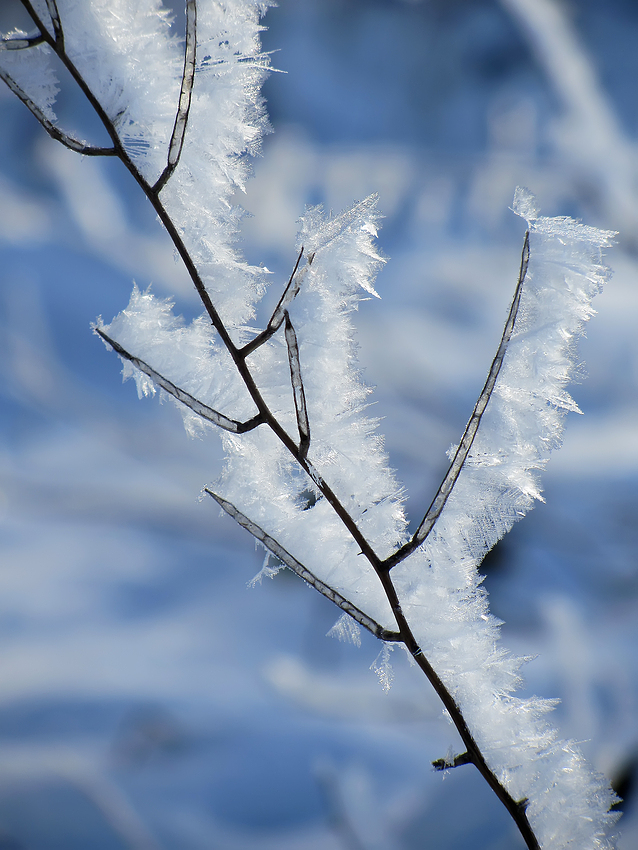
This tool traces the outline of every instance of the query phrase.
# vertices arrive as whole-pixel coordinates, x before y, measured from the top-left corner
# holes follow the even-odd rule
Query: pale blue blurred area
[[[138,400],[133,383],[121,384],[119,363],[89,330],[99,313],[108,321],[126,305],[132,281],[174,298],[187,317],[198,313],[197,302],[149,208],[118,164],[81,159],[51,142],[9,91],[0,91],[0,850],[155,848],[182,850],[411,850],[415,848],[498,850],[520,846],[504,812],[470,767],[435,775],[429,763],[459,746],[434,697],[397,648],[393,654],[396,682],[386,695],[369,669],[381,647],[369,636],[358,650],[325,637],[338,612],[288,573],[246,590],[263,561],[250,539],[197,495],[220,471],[217,441],[190,441],[172,404]],[[534,31],[517,16],[513,0],[282,0],[265,18],[264,45],[277,69],[264,89],[273,126],[245,197],[245,256],[274,272],[264,316],[294,264],[295,222],[309,203],[337,211],[375,190],[385,219],[378,241],[389,261],[376,284],[382,299],[363,303],[359,311],[360,353],[393,466],[406,486],[411,520],[418,522],[445,468],[447,447],[459,437],[492,359],[517,275],[524,228],[508,208],[518,183],[536,192],[543,213],[571,215],[621,234],[609,261],[615,272],[580,349],[589,378],[572,388],[584,417],[569,416],[564,447],[553,459],[544,478],[546,501],[509,534],[484,564],[494,613],[505,621],[504,642],[517,654],[539,657],[526,666],[527,691],[563,700],[554,717],[565,737],[576,739],[597,768],[625,786],[622,850],[637,844],[638,669],[635,650],[638,627],[638,340],[637,336],[638,120],[638,7],[630,0],[595,0],[553,5]],[[89,134],[98,132],[76,95],[64,90],[58,111],[62,122]]]

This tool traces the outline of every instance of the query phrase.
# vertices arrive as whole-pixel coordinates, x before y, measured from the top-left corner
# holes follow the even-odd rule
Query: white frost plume
[[[541,846],[553,850],[572,847],[582,850],[600,850],[614,846],[604,835],[616,816],[607,812],[614,799],[606,779],[591,772],[574,743],[561,741],[545,717],[553,704],[547,700],[516,698],[521,662],[499,647],[499,622],[489,614],[487,600],[477,568],[483,556],[540,497],[539,473],[547,463],[551,450],[560,445],[566,411],[577,409],[565,389],[574,365],[575,341],[593,312],[591,302],[609,276],[600,251],[611,244],[614,234],[581,225],[571,219],[538,217],[533,198],[526,190],[517,189],[513,210],[529,220],[530,258],[516,323],[497,383],[469,455],[443,511],[425,543],[391,572],[405,613],[421,648],[455,699],[489,765],[514,799],[529,799],[527,815]]]

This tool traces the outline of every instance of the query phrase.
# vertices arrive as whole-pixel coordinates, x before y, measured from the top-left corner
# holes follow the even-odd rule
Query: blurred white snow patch
[[[172,262],[174,247],[165,231],[148,211],[148,226],[143,229],[134,219],[132,210],[128,209],[122,195],[116,191],[109,176],[107,165],[97,158],[81,157],[60,145],[52,145],[44,137],[37,146],[37,154],[46,171],[52,175],[73,223],[78,228],[88,247],[110,265],[146,282],[151,282],[167,292],[176,293],[182,298],[197,298],[193,285],[182,263]]]
[[[561,450],[554,455],[548,469],[548,476],[553,478],[558,476],[581,477],[601,476],[607,478],[611,475],[623,476],[635,474],[638,470],[638,406],[627,406],[600,413],[587,413],[586,417],[573,418],[566,432]]]
[[[340,718],[358,722],[406,722],[428,720],[436,722],[440,715],[440,708],[434,695],[424,695],[422,688],[415,688],[413,693],[406,688],[399,688],[388,696],[381,692],[369,674],[350,671],[345,675],[314,670],[297,657],[289,655],[278,655],[270,660],[263,670],[264,678],[276,691],[294,702],[323,716]]]
[[[349,642],[357,647],[361,647],[361,631],[359,626],[355,620],[346,613],[343,613],[327,633],[328,636],[336,638],[342,642]]]
[[[376,789],[369,771],[359,764],[338,765],[326,758],[322,758],[315,766],[315,774],[323,792],[329,814],[329,818],[336,832],[340,833],[344,839],[349,838],[347,845],[353,847],[361,847],[367,850],[397,850],[401,845],[399,835],[400,831],[392,818],[393,799],[386,788]]]
[[[266,155],[256,163],[254,176],[247,184],[245,193],[236,193],[234,200],[251,214],[242,224],[242,231],[246,239],[257,249],[277,250],[288,256],[296,237],[296,224],[300,211],[313,199],[318,198],[327,210],[347,209],[354,202],[375,193],[379,195],[379,205],[384,215],[391,217],[400,207],[413,185],[416,163],[415,154],[404,148],[386,146],[327,147],[316,144],[298,127],[283,127],[263,144]]]

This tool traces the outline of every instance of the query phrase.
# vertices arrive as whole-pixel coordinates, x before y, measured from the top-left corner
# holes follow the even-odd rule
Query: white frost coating
[[[361,645],[361,631],[357,622],[348,614],[344,612],[327,633],[327,636],[336,638],[340,641],[346,643],[351,643],[359,648]]]
[[[394,672],[390,660],[390,653],[394,648],[393,644],[384,643],[382,649],[370,668],[376,673],[383,691],[387,694],[390,690],[394,679]]]
[[[269,565],[272,558],[271,553],[267,551],[261,569],[246,585],[250,588],[254,588],[257,584],[261,585],[264,578],[273,579],[281,570],[286,568],[284,564],[280,562],[274,566]]]
[[[405,521],[399,488],[389,468],[381,437],[376,433],[376,422],[365,415],[369,394],[356,369],[352,315],[360,298],[372,289],[372,281],[383,261],[374,245],[371,232],[379,223],[375,197],[370,197],[340,217],[326,219],[319,209],[308,210],[302,221],[299,240],[314,257],[289,312],[298,337],[301,368],[311,432],[309,460],[329,484],[373,547],[383,556],[389,555],[405,535]],[[221,481],[212,487],[281,543],[313,573],[378,622],[396,629],[389,605],[376,574],[326,500],[320,497],[312,507],[308,507],[308,494],[319,495],[311,480],[265,427],[241,436],[222,434],[229,458]],[[248,362],[266,401],[294,439],[298,438],[283,327],[270,341],[252,354]]]
[[[219,344],[207,318],[203,316],[186,325],[181,317],[175,317],[172,312],[173,302],[169,299],[157,299],[149,291],[141,292],[135,285],[128,307],[107,326],[98,321],[98,326],[102,328],[128,352],[152,365],[155,371],[209,406],[241,421],[254,415],[256,410],[225,348]],[[152,380],[122,358],[124,379],[132,377],[136,380],[139,398],[156,393]],[[193,437],[213,426],[180,403],[175,402],[184,420],[186,429]]]
[[[264,292],[264,270],[250,267],[234,249],[241,212],[230,204],[233,191],[243,187],[250,172],[247,156],[258,153],[263,134],[269,130],[259,92],[270,63],[259,47],[260,17],[270,4],[261,0],[236,0],[225,4],[211,0],[197,4],[197,55],[195,79],[187,129],[178,166],[161,193],[161,201],[177,227],[222,318],[229,327],[239,328],[253,317],[255,299]],[[150,186],[156,182],[168,162],[169,146],[179,100],[184,60],[183,36],[171,34],[169,14],[158,0],[58,0],[67,53],[112,122],[128,155]]]
[[[601,249],[610,244],[614,234],[578,224],[569,218],[538,218],[534,198],[525,190],[516,190],[515,211],[535,216],[528,221],[530,233],[530,261],[517,321],[498,381],[467,461],[436,526],[422,547],[392,571],[403,609],[423,651],[456,700],[487,762],[515,799],[529,798],[528,820],[544,849],[602,850],[614,844],[603,836],[615,816],[607,813],[613,797],[605,779],[591,772],[574,743],[562,741],[544,716],[553,706],[549,701],[514,697],[521,662],[499,647],[499,623],[489,613],[477,566],[484,555],[540,497],[539,474],[547,462],[551,450],[560,444],[565,413],[576,408],[565,389],[574,361],[574,341],[593,312],[590,301],[610,274],[601,259]]]
[[[127,0],[57,0],[64,33],[66,52],[113,123],[126,150],[144,177],[152,182],[158,177],[165,164],[179,96],[184,51],[179,39],[170,35],[170,18],[160,0],[142,0],[132,3]]]
[[[231,327],[239,327],[253,319],[255,300],[263,293],[265,282],[264,270],[250,267],[234,250],[241,211],[231,206],[231,195],[238,189],[243,189],[250,172],[247,156],[259,153],[262,136],[269,128],[259,90],[267,74],[269,58],[261,53],[259,38],[259,18],[270,4],[253,0],[236,0],[232,3],[198,2],[196,73],[188,124],[180,161],[174,175],[161,192],[161,200],[178,228],[223,320]]]

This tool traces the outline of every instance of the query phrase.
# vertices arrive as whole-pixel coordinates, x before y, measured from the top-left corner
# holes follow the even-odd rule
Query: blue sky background
[[[369,668],[381,648],[370,637],[359,650],[324,637],[338,612],[287,573],[248,591],[263,558],[247,537],[197,496],[220,467],[216,441],[190,441],[173,406],[138,400],[133,384],[121,384],[119,363],[89,331],[98,314],[108,320],[126,305],[133,279],[162,295],[173,293],[184,315],[198,313],[197,301],[151,211],[118,164],[80,159],[49,140],[20,103],[0,88],[0,848],[47,850],[142,848],[276,850],[411,850],[417,848],[496,850],[519,846],[507,818],[469,766],[443,778],[429,764],[457,744],[437,702],[398,650],[393,654],[396,682],[386,696]],[[337,211],[375,190],[386,218],[378,241],[389,260],[376,285],[382,299],[363,303],[359,312],[360,354],[392,460],[409,493],[408,509],[417,522],[446,466],[445,451],[462,431],[497,345],[518,270],[523,229],[508,207],[518,184],[534,190],[545,215],[569,214],[621,234],[609,261],[615,272],[580,349],[588,377],[572,391],[585,415],[568,417],[565,443],[544,476],[546,501],[512,531],[484,563],[493,612],[504,620],[504,643],[516,653],[538,657],[526,667],[528,691],[562,699],[554,720],[611,779],[635,778],[638,749],[638,570],[638,338],[638,100],[638,8],[629,0],[583,0],[574,4],[476,0],[283,0],[265,18],[264,45],[278,70],[264,88],[273,127],[243,202],[252,215],[243,225],[245,255],[286,280],[294,261],[295,222],[309,202]],[[62,122],[97,138],[98,131],[76,93],[64,89],[58,110]],[[622,850],[637,846],[638,813],[631,784],[626,784]],[[545,13],[533,24],[522,17],[527,6]],[[0,7],[3,29],[14,8]]]

